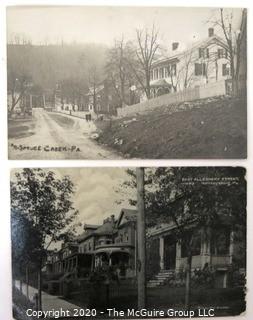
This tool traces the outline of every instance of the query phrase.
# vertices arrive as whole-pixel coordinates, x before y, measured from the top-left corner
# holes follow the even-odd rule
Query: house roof
[[[189,46],[188,47],[188,48],[173,55],[165,57],[163,57],[155,61],[152,66],[158,66],[161,64],[168,62],[170,63],[177,62],[179,61],[181,57],[185,55],[189,52],[198,48],[204,48],[212,44],[218,44],[223,47],[226,48],[227,48],[227,46],[223,39],[220,37],[216,35],[214,35],[214,36],[203,39],[196,42]]]
[[[136,221],[136,215],[137,211],[133,209],[127,209],[123,208],[120,213],[119,218],[116,220],[108,218],[102,225],[84,225],[84,228],[91,229],[90,233],[86,231],[80,235],[76,237],[76,241],[80,242],[92,236],[105,235],[111,235],[116,231],[115,227],[116,229],[120,224],[124,216],[124,223],[132,221]]]
[[[125,221],[125,222],[136,221],[137,215],[137,210],[133,209],[127,209],[123,208],[120,213],[119,217],[117,221],[117,225],[116,226],[118,227],[122,221],[123,217]]]
[[[115,221],[110,220],[110,221],[105,222],[105,223],[93,232],[93,234],[98,235],[109,235],[113,233],[115,224]]]

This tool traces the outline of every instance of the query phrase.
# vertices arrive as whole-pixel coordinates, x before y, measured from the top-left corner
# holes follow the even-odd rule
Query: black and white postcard
[[[247,10],[240,8],[157,7],[91,6],[9,6],[7,10],[7,90],[9,159],[178,159],[239,159],[247,157]]]
[[[84,319],[88,317],[101,319],[180,318],[231,316],[245,314],[246,303],[246,170],[241,167],[186,167],[118,168],[35,168],[13,169],[11,175],[11,212],[13,315],[16,320],[23,320],[43,318],[52,319]]]

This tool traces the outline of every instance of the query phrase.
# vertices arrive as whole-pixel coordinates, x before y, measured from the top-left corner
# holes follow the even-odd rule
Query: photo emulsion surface
[[[7,8],[7,54],[9,159],[134,159],[231,158],[247,158],[247,145],[247,13],[246,9],[153,7],[31,6],[13,6]]]
[[[80,168],[14,169],[11,174],[11,210],[12,256],[13,314],[16,320],[46,318],[83,319],[89,316],[102,319],[133,318],[165,318],[219,316],[232,316],[244,314],[246,307],[246,170],[240,167],[159,167],[155,168]]]

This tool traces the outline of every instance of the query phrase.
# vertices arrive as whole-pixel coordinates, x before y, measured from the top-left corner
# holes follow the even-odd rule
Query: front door
[[[175,238],[174,240],[172,236],[166,236],[164,240],[164,268],[167,270],[173,270],[175,269],[176,261],[176,243]]]

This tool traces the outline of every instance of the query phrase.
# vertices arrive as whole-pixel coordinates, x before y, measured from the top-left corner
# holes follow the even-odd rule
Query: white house
[[[214,34],[214,28],[208,28],[208,38],[191,44],[188,48],[181,50],[180,42],[172,42],[172,53],[170,56],[161,58],[155,61],[152,66],[150,77],[151,94],[154,97],[167,93],[181,91],[187,88],[199,86],[231,78],[230,77],[230,67],[228,57],[227,45],[222,39]]]

